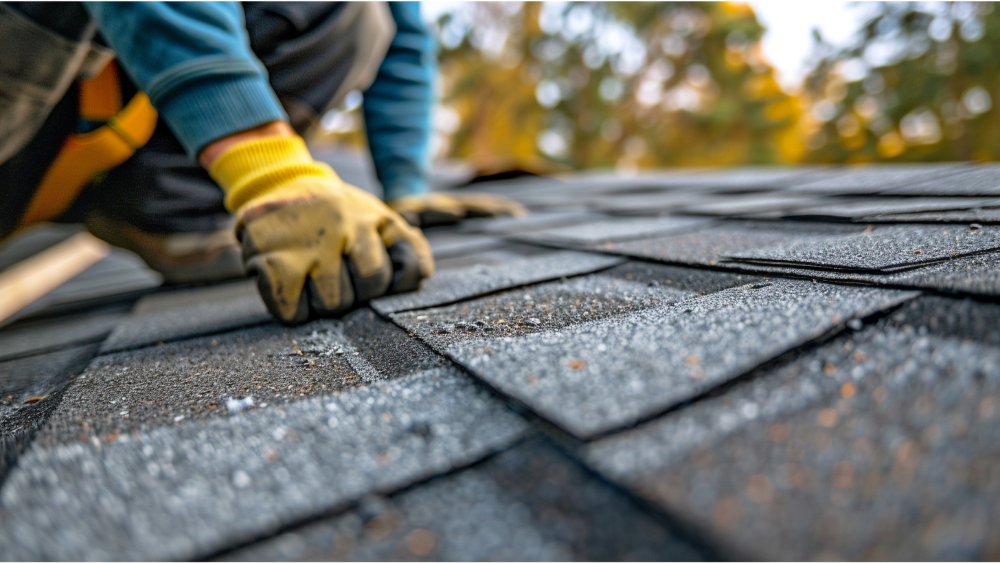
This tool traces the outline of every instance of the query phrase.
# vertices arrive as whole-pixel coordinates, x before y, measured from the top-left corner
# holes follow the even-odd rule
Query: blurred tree
[[[852,46],[836,50],[816,34],[815,66],[804,84],[804,97],[810,109],[801,116],[800,129],[809,149],[806,162],[996,160],[1000,155],[1000,113],[991,102],[1000,90],[1000,15],[990,3],[950,2],[872,3],[872,13]]]
[[[436,122],[444,134],[440,154],[465,159],[486,170],[512,166],[544,168],[544,160],[580,168],[615,166],[621,169],[668,165],[768,164],[797,161],[804,153],[797,125],[801,113],[798,100],[782,91],[761,52],[760,39],[764,30],[748,5],[733,3],[546,3],[464,3],[440,18],[436,25],[442,46],[441,59],[443,105]]]

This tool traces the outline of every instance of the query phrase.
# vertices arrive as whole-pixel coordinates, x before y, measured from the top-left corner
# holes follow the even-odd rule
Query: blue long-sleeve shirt
[[[390,2],[389,7],[398,29],[371,87],[365,92],[363,106],[367,136],[377,175],[383,186],[385,200],[391,200],[403,196],[427,192],[430,161],[429,142],[431,131],[431,109],[434,97],[433,82],[437,71],[436,43],[420,20],[419,2]]]
[[[85,2],[86,8],[133,82],[145,93],[192,158],[206,145],[225,136],[287,117],[267,80],[266,70],[250,49],[242,8],[236,2],[145,2],[141,3]],[[390,3],[390,9],[398,29],[373,84],[366,93],[363,107],[374,163],[388,199],[427,191],[430,121],[435,65],[434,41],[420,21],[418,3]]]

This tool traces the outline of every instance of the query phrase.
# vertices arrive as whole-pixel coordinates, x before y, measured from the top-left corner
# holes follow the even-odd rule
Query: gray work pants
[[[269,73],[269,80],[297,132],[307,136],[327,109],[339,104],[350,90],[367,88],[374,79],[396,29],[385,3],[325,2],[247,2],[243,4],[251,47]],[[38,39],[33,49],[52,44],[47,71],[35,71],[45,89],[21,88],[38,94],[36,99],[0,103],[0,123],[13,131],[7,135],[20,146],[0,166],[0,178],[8,179],[3,186],[0,211],[0,239],[13,229],[47,167],[76,123],[76,78],[98,71],[112,54],[94,40],[94,28],[78,3],[14,3],[0,6],[0,32],[21,29],[21,36]],[[83,222],[89,212],[99,209],[104,216],[124,221],[150,232],[194,232],[217,230],[229,219],[222,203],[222,193],[204,170],[187,158],[178,141],[161,120],[150,142],[127,161],[84,190],[62,221]],[[16,87],[32,79],[29,51],[20,49],[14,61],[0,57],[0,81],[6,81],[6,74],[21,76]],[[11,45],[11,34],[4,41]],[[135,88],[125,85],[126,93]]]

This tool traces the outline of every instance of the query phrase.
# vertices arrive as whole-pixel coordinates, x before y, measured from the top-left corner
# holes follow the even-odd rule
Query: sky
[[[805,65],[812,45],[812,29],[817,28],[828,42],[841,46],[848,44],[865,19],[866,8],[863,3],[823,0],[805,2],[801,0],[761,0],[748,2],[754,9],[760,22],[768,28],[763,39],[763,48],[766,55],[779,74],[779,81],[786,90],[793,90],[801,83],[806,71]]]
[[[812,43],[812,28],[818,28],[825,39],[835,45],[846,45],[863,21],[866,9],[863,3],[832,0],[760,0],[749,2],[757,14],[760,21],[768,28],[763,41],[765,54],[778,71],[778,80],[786,90],[795,91],[805,74],[805,66]],[[456,1],[432,1],[423,3],[423,17],[430,22],[444,12],[455,7]]]

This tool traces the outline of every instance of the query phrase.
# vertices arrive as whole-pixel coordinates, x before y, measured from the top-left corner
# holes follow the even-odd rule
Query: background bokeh
[[[429,19],[440,44],[440,103],[435,116],[435,157],[464,161],[483,172],[517,168],[537,172],[612,167],[624,173],[650,167],[755,164],[896,162],[959,160],[996,160],[1000,153],[1000,114],[992,104],[1000,85],[1000,13],[991,4],[962,2],[868,3],[853,8],[860,14],[848,41],[830,41],[816,28],[808,52],[800,54],[805,68],[800,80],[782,81],[761,45],[766,30],[751,3],[710,3],[518,2],[514,3],[458,3],[434,10]],[[322,141],[361,146],[364,142],[360,112],[361,94],[354,94],[339,108],[324,116]]]

